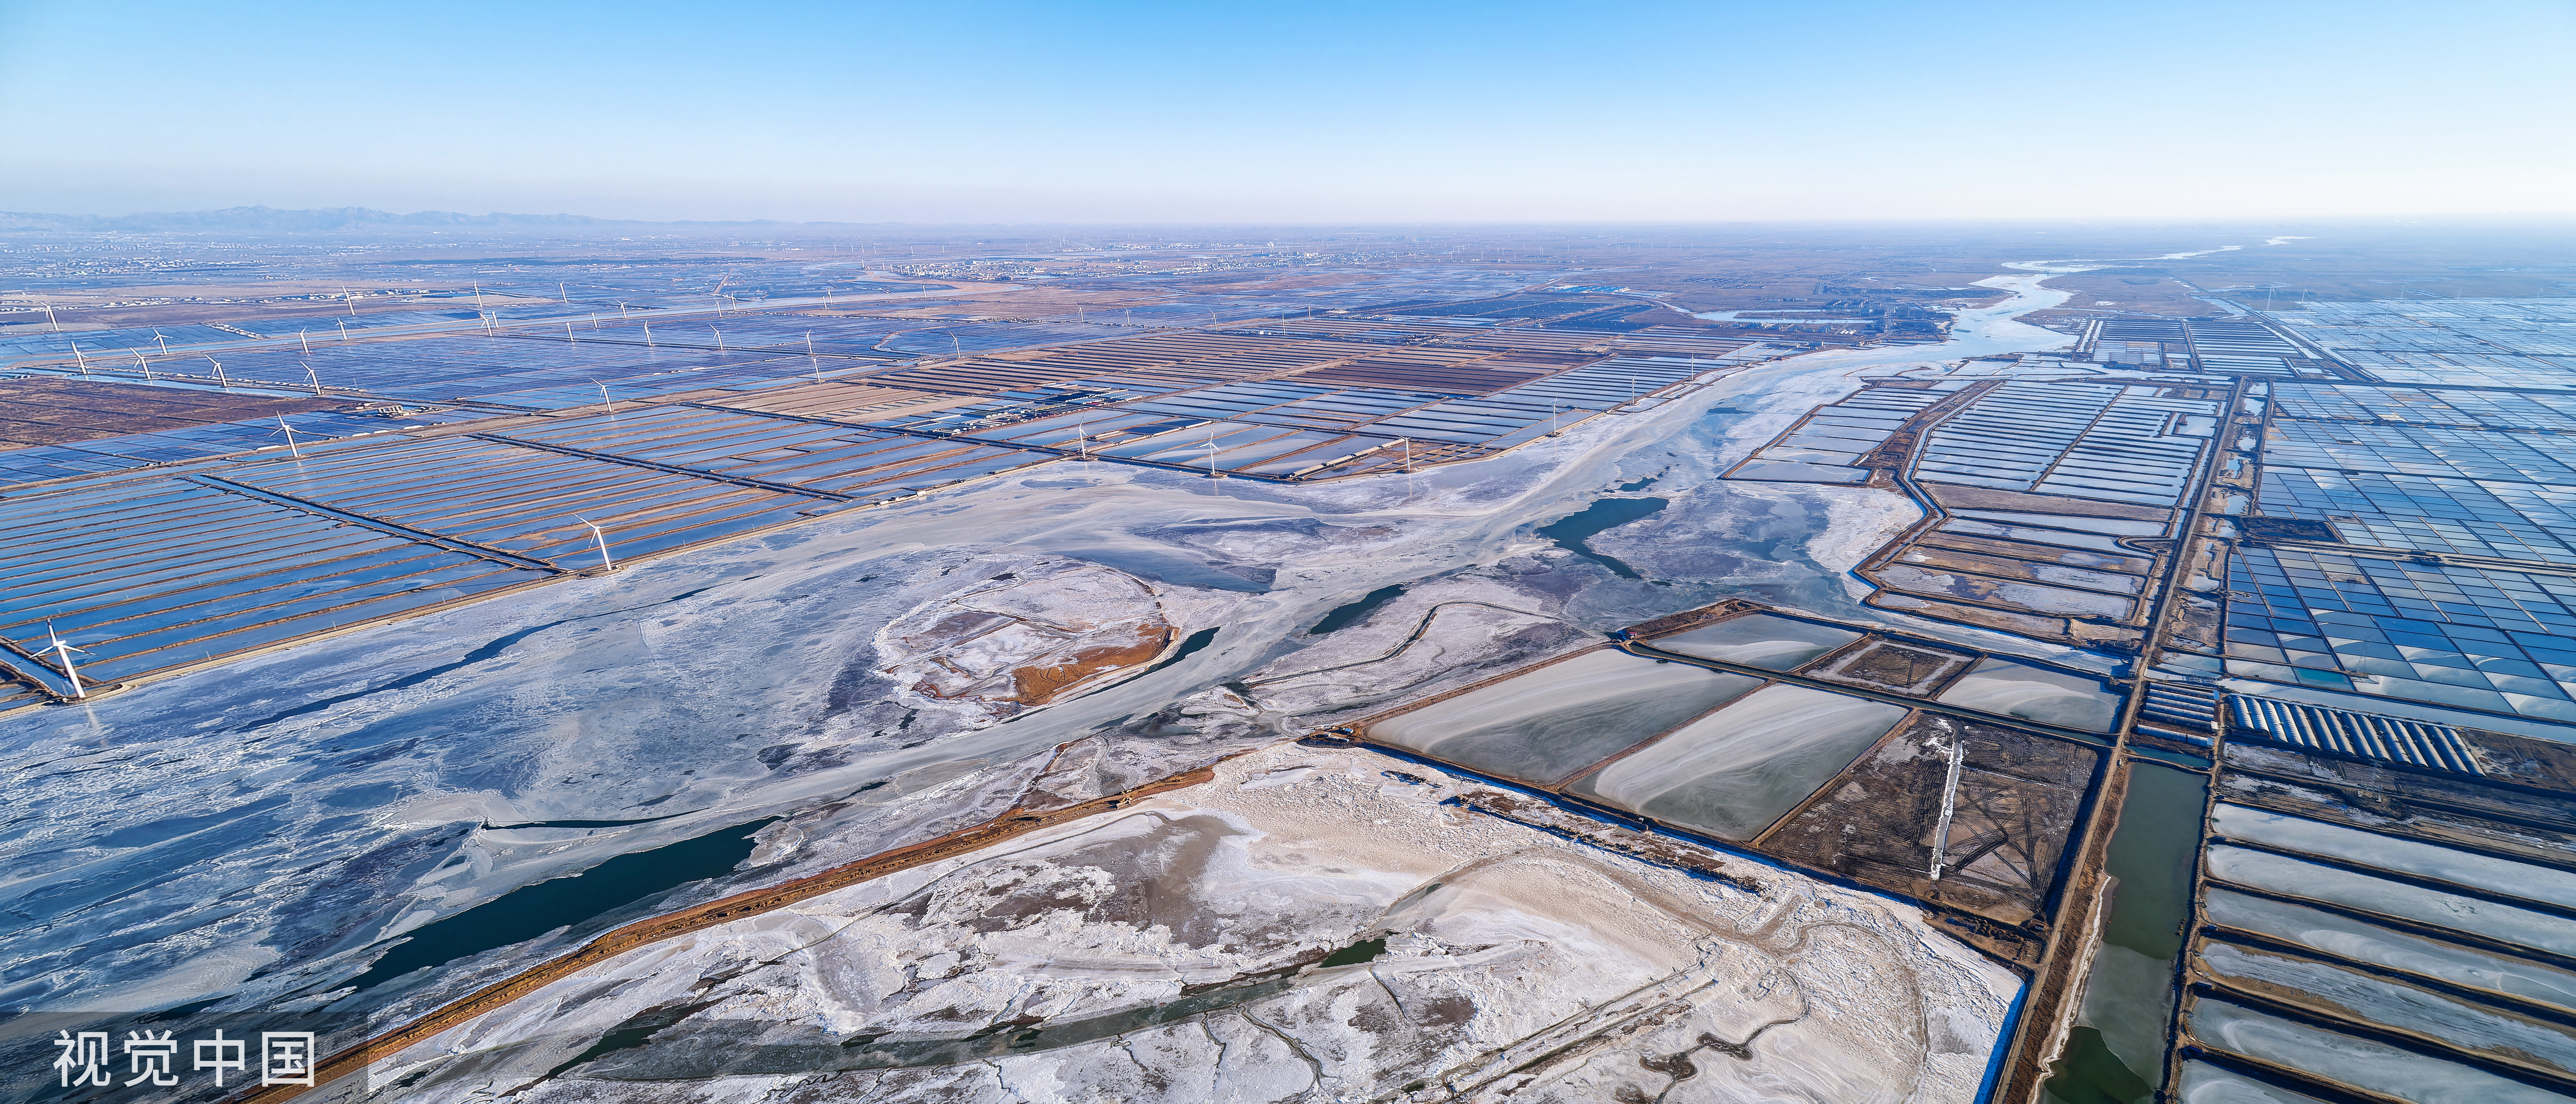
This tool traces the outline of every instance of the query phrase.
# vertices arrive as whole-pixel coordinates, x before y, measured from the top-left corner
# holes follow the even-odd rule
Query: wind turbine
[[[591,378],[591,382],[600,389],[609,414],[613,418],[615,411],[613,400],[606,386],[595,378]]]
[[[585,518],[576,515],[576,519],[580,521],[592,530],[599,552],[602,557],[604,571],[614,571],[614,565],[604,538],[604,534],[600,527],[595,523],[590,522]]]
[[[71,653],[92,654],[87,650],[71,645],[56,634],[52,622],[47,620],[49,642],[47,650],[55,652],[67,678],[75,699],[86,699],[86,694],[71,657]]]
[[[76,361],[81,377],[86,380],[89,376],[84,357],[76,341],[72,341],[70,346],[75,354]]]
[[[306,331],[299,330],[299,343],[302,350],[306,355],[310,354],[309,342]]]
[[[229,382],[222,368],[221,364],[209,355],[204,356],[214,367],[219,386],[226,390],[229,390]]]
[[[288,442],[291,455],[300,459],[301,455],[300,451],[291,428],[284,422],[282,415],[276,415],[276,419]]]
[[[151,382],[153,378],[149,367],[148,358],[138,349],[135,350],[138,362],[146,382]]]
[[[318,380],[318,375],[308,362],[299,362],[307,372],[309,381],[317,397],[323,395],[324,391]]]

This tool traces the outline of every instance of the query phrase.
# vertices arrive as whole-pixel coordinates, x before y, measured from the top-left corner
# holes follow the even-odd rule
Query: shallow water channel
[[[2162,1086],[2166,1046],[2175,1003],[2175,979],[2191,905],[2191,892],[2207,795],[2207,778],[2196,773],[2133,761],[2129,786],[2106,859],[2108,910],[2076,1022],[2048,1087],[2050,1099],[2068,1104],[2145,1099]]]

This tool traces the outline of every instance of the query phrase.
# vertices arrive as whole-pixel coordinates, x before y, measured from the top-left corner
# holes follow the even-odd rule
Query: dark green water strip
[[[400,943],[350,983],[360,992],[425,967],[432,967],[538,937],[555,928],[578,925],[655,894],[733,871],[757,846],[751,836],[779,818],[773,817],[730,827],[654,849],[612,858],[582,873],[523,886],[496,899],[406,933]]]
[[[2128,789],[2106,859],[2106,872],[2117,881],[2076,1026],[2046,1088],[2048,1100],[2071,1104],[2133,1103],[2152,1099],[2163,1082],[2162,1054],[2173,1009],[2173,982],[2189,917],[2194,872],[2202,836],[2208,784],[2204,775],[2133,760]],[[2149,1062],[2140,1052],[2153,1039],[2157,1058]],[[2113,1045],[2131,1051],[2131,1059],[2123,1059]],[[2133,1068],[2129,1060],[2147,1061],[2147,1069]]]

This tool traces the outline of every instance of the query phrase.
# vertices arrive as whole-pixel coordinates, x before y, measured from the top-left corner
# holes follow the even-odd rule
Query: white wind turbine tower
[[[75,354],[76,362],[81,377],[86,380],[89,376],[84,357],[75,340],[71,345],[72,350]]]
[[[601,527],[576,514],[576,518],[591,529],[599,552],[602,558],[604,571],[614,571],[614,565]]]
[[[316,396],[322,396],[325,391],[318,380],[318,375],[308,362],[299,362],[306,370],[310,384]]]
[[[85,690],[71,658],[71,653],[91,654],[88,650],[73,646],[56,634],[52,622],[47,620],[49,642],[47,650],[55,652],[66,676],[75,699],[86,699]]]
[[[275,417],[286,438],[290,448],[291,456],[301,459],[300,449],[290,426],[283,422],[282,414]]]
[[[229,381],[220,363],[209,355],[204,356],[214,366],[215,374],[220,387],[229,391]]]
[[[148,358],[137,348],[136,355],[145,381],[150,383],[153,379],[149,366]]]

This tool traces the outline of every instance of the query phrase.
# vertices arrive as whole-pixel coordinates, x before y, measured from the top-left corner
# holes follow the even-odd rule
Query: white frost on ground
[[[1227,592],[1158,586],[1113,568],[1055,557],[1033,557],[910,610],[876,633],[874,644],[884,666],[878,670],[916,707],[957,709],[980,724],[1086,691],[1170,652],[1186,632],[1214,622],[1240,598]]]
[[[1873,488],[1819,486],[1815,492],[1827,502],[1828,525],[1808,542],[1809,555],[1826,568],[1842,574],[1848,592],[1857,599],[1875,589],[1848,572],[1907,528],[1922,519],[1924,512],[1920,505],[1901,493]]]
[[[1415,585],[1365,617],[1247,675],[1241,682],[1263,710],[1294,718],[1311,729],[1398,699],[1422,696],[1599,640],[1564,620],[1561,597],[1514,582],[1514,569],[1530,574],[1545,570],[1543,562],[1526,558]]]
[[[1914,909],[1742,861],[1728,864],[1761,883],[1760,893],[1697,879],[1442,802],[1470,782],[1372,752],[1279,745],[1223,764],[1215,781],[801,904],[629,952],[376,1063],[365,1076],[374,1101],[874,1101],[1649,1100],[1969,1101],[1975,1093],[2019,984],[2013,974],[1932,930]],[[1375,939],[1371,946],[1322,967],[1327,954]],[[357,1078],[320,1099],[355,1099]]]
[[[0,749],[23,767],[7,788],[19,833],[0,845],[13,877],[0,891],[12,956],[0,970],[0,1004],[52,1013],[142,1011],[210,1001],[199,1021],[164,1026],[255,1031],[285,1012],[320,1006],[327,1050],[563,950],[580,928],[489,950],[336,1004],[327,997],[384,953],[387,938],[530,885],[775,816],[749,866],[647,901],[598,900],[599,908],[669,909],[932,835],[1004,808],[1058,743],[1105,740],[1103,776],[1137,781],[1382,700],[1488,675],[1548,651],[1553,622],[1453,607],[1395,662],[1250,688],[1249,700],[1222,685],[1358,654],[1412,632],[1411,613],[1453,578],[1512,592],[1492,600],[1594,632],[1741,593],[1861,618],[1835,584],[1794,559],[1829,513],[1816,497],[1715,482],[1715,472],[1865,369],[2064,343],[2066,337],[2003,320],[2065,296],[2028,286],[2007,304],[1963,315],[1960,338],[1944,346],[1828,352],[1754,365],[1681,399],[1583,425],[1490,460],[1401,475],[1289,487],[1084,462],[1052,464],[888,508],[844,512],[801,526],[294,648],[0,724]],[[1173,621],[1220,628],[1211,645],[1170,665],[992,725],[906,699],[874,645],[887,623],[976,581],[1046,557],[1092,562],[1152,581],[1168,612],[1182,593],[1218,612]],[[1655,520],[1604,533],[1598,549],[1636,565],[1651,581],[1621,580],[1532,534],[1613,487],[1659,472],[1672,505]],[[1306,635],[1326,611],[1391,583],[1418,591],[1339,635]],[[25,1050],[39,1071],[52,1054],[49,1030]]]

